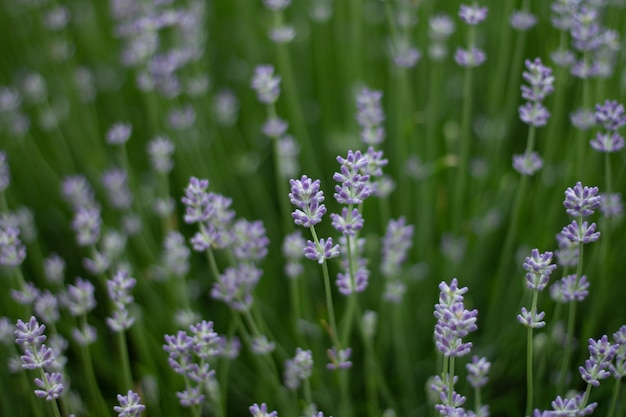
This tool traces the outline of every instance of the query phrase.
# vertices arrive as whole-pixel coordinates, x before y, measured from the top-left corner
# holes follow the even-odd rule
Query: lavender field
[[[626,233],[623,198],[626,191],[626,0],[482,0],[471,3],[453,0],[0,0],[0,281],[0,415],[16,417],[92,417],[251,416],[255,417],[626,416]]]

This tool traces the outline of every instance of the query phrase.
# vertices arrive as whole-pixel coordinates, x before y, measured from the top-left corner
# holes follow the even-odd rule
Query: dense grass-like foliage
[[[4,416],[272,416],[403,416],[467,415],[526,416],[626,415],[620,381],[626,373],[626,237],[622,203],[626,180],[623,140],[626,94],[626,3],[622,0],[506,0],[473,2],[424,0],[3,0],[0,4],[0,334],[0,414]]]

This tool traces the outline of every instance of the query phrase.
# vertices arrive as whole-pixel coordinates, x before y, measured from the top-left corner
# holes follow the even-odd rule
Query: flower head
[[[598,187],[592,187],[582,186],[581,182],[578,182],[573,188],[569,186],[565,192],[565,199],[563,203],[566,209],[566,213],[571,216],[576,217],[582,216],[585,217],[594,213],[594,210],[600,207],[601,199],[598,193]]]
[[[120,405],[113,407],[115,412],[119,413],[119,417],[137,417],[144,411],[146,407],[140,403],[141,399],[139,395],[131,390],[129,390],[127,395],[118,394],[117,398]]]

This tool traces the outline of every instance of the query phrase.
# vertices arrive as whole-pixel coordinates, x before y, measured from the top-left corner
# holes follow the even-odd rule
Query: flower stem
[[[122,374],[124,386],[124,390],[121,391],[124,392],[133,388],[133,380],[128,353],[126,338],[124,331],[117,331],[116,334],[116,342],[121,362]]]

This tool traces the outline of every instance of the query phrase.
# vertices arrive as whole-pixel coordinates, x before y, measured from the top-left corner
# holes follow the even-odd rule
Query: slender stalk
[[[462,218],[467,209],[466,205],[464,201],[465,189],[468,173],[467,173],[471,143],[471,129],[470,125],[471,121],[472,105],[472,77],[473,71],[470,67],[466,67],[464,73],[462,114],[461,125],[461,134],[458,140],[460,141],[458,150],[459,160],[455,187],[454,202],[453,231],[456,233],[462,233]],[[470,28],[470,40],[473,36],[473,28]],[[473,45],[473,40],[471,40],[469,45]]]
[[[533,327],[528,326],[527,333],[527,390],[526,415],[531,416],[534,397],[533,356]],[[533,292],[533,296],[532,305],[530,310],[532,315],[536,314],[537,309],[538,291],[536,288]]]
[[[611,399],[611,403],[609,411],[607,415],[607,417],[613,417],[617,408],[618,399],[620,398],[621,382],[621,378],[615,380],[612,398]]]
[[[121,363],[122,373],[122,379],[124,384],[124,388],[123,392],[126,390],[132,389],[134,387],[127,346],[125,331],[117,331],[116,334],[116,343]]]
[[[565,350],[561,367],[558,383],[558,391],[562,392],[565,387],[567,373],[567,369],[569,366],[571,358],[573,337],[576,314],[576,301],[570,301],[568,316],[567,331],[567,337],[565,346]],[[579,280],[582,274],[583,254],[583,243],[579,242],[579,256],[576,274],[576,278],[574,287],[575,289],[578,285]],[[582,221],[582,215],[579,219],[579,225]]]

